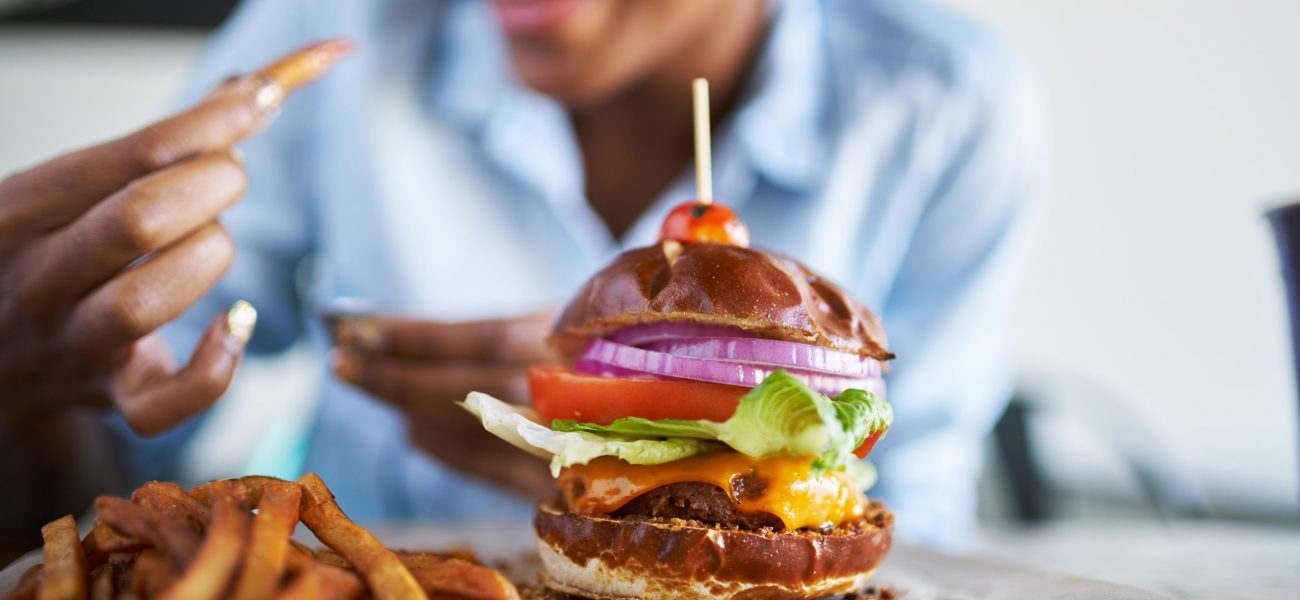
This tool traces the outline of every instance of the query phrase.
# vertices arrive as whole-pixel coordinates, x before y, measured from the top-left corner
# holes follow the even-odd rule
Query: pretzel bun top
[[[669,241],[625,252],[586,282],[560,316],[550,340],[563,354],[573,355],[582,351],[589,340],[629,326],[666,322],[729,326],[766,338],[810,344],[882,360],[891,359],[883,326],[876,314],[847,294],[844,290],[792,258],[765,250],[712,243],[680,243]]]

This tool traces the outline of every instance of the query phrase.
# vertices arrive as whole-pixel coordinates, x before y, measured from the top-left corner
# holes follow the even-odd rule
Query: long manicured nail
[[[258,315],[254,306],[245,300],[237,300],[226,313],[226,329],[231,339],[242,349],[248,342],[252,335],[256,325]]]
[[[256,108],[268,118],[275,118],[279,114],[281,104],[285,96],[285,91],[282,85],[273,79],[258,76],[254,81],[254,101]]]
[[[339,346],[355,351],[366,352],[376,352],[382,349],[384,340],[382,328],[378,320],[372,317],[359,316],[355,317],[345,317],[338,322],[336,333],[336,341]]]
[[[362,367],[359,359],[356,354],[345,349],[337,348],[331,352],[329,359],[332,372],[340,379],[349,383],[356,384],[360,381]]]

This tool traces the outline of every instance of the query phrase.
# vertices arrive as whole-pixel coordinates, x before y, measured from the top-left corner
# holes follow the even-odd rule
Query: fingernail
[[[674,266],[677,259],[680,255],[683,249],[683,247],[681,243],[675,240],[664,240],[662,243],[662,250],[668,263],[670,268]]]
[[[257,312],[254,306],[243,300],[237,300],[226,313],[226,326],[228,334],[240,348],[244,347],[250,339],[257,322]]]
[[[241,166],[245,164],[245,155],[241,148],[235,147],[231,147],[229,150],[229,154],[232,160],[233,160]]]
[[[338,378],[344,381],[355,384],[360,380],[361,370],[360,362],[356,355],[344,349],[335,349],[330,355],[330,359],[331,369]]]
[[[283,87],[276,81],[265,78],[255,79],[254,99],[255,105],[259,111],[269,118],[278,116],[281,103],[285,95]]]
[[[336,335],[338,345],[353,350],[364,352],[377,352],[383,348],[383,336],[382,329],[377,319],[361,316],[363,317],[347,317],[340,320]]]

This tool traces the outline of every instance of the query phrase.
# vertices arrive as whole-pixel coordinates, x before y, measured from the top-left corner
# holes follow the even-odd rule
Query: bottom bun
[[[888,551],[892,534],[892,515],[879,503],[869,504],[864,518],[843,524],[828,533],[721,528],[682,519],[611,518],[567,513],[552,504],[540,504],[534,520],[545,585],[555,590],[588,598],[615,599],[649,597],[679,599],[730,597],[752,599],[781,598],[812,598],[852,592],[862,587]]]

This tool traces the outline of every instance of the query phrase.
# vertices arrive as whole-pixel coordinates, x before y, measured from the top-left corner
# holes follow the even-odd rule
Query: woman
[[[883,312],[898,359],[889,382],[898,425],[876,453],[883,477],[875,493],[894,506],[902,536],[936,542],[956,538],[971,525],[981,442],[1009,393],[1003,312],[1014,272],[1017,232],[1038,161],[1036,108],[1018,66],[992,38],[961,20],[915,0],[728,1],[662,0],[392,0],[364,3],[299,0],[250,0],[219,33],[196,78],[195,97],[224,77],[309,40],[343,35],[357,41],[358,54],[285,110],[275,127],[244,145],[247,197],[221,217],[233,243],[211,242],[184,274],[106,292],[102,273],[62,297],[100,299],[99,313],[134,326],[78,328],[45,350],[52,356],[89,347],[121,350],[72,376],[51,366],[27,366],[4,401],[44,384],[41,424],[55,423],[50,407],[74,407],[73,388],[92,389],[126,415],[110,421],[131,460],[123,478],[166,476],[172,452],[194,428],[193,420],[223,390],[235,360],[203,361],[222,329],[211,317],[242,297],[262,312],[249,351],[273,352],[309,335],[324,355],[331,344],[315,324],[336,299],[361,298],[378,312],[421,317],[344,322],[331,362],[333,372],[301,455],[286,455],[290,468],[318,471],[351,513],[363,518],[471,518],[521,508],[518,496],[548,489],[542,466],[483,435],[451,404],[471,388],[519,398],[520,366],[538,358],[548,313],[615,251],[649,242],[666,208],[692,196],[689,79],[706,76],[714,88],[716,197],[738,210],[759,243],[797,256]],[[182,175],[158,213],[192,215],[164,252],[223,237],[214,221],[243,183],[235,162],[216,156],[224,175]],[[211,287],[165,334],[170,349],[200,348],[192,362],[213,372],[198,392],[159,392],[124,368],[119,354],[164,345],[152,330]],[[76,163],[100,197],[148,172],[103,158]],[[30,450],[53,463],[96,442],[51,431],[23,437],[31,450],[56,439],[63,453]],[[0,193],[58,196],[67,190],[51,181],[0,188]],[[30,273],[21,252],[10,252],[3,269]],[[105,243],[89,233],[78,239],[86,253]],[[145,440],[130,432],[173,428],[159,439]],[[232,248],[237,254],[229,274],[213,286]],[[57,161],[39,168],[58,175],[72,168]],[[206,193],[221,199],[195,203],[188,196]],[[51,292],[27,292],[29,307]]]

